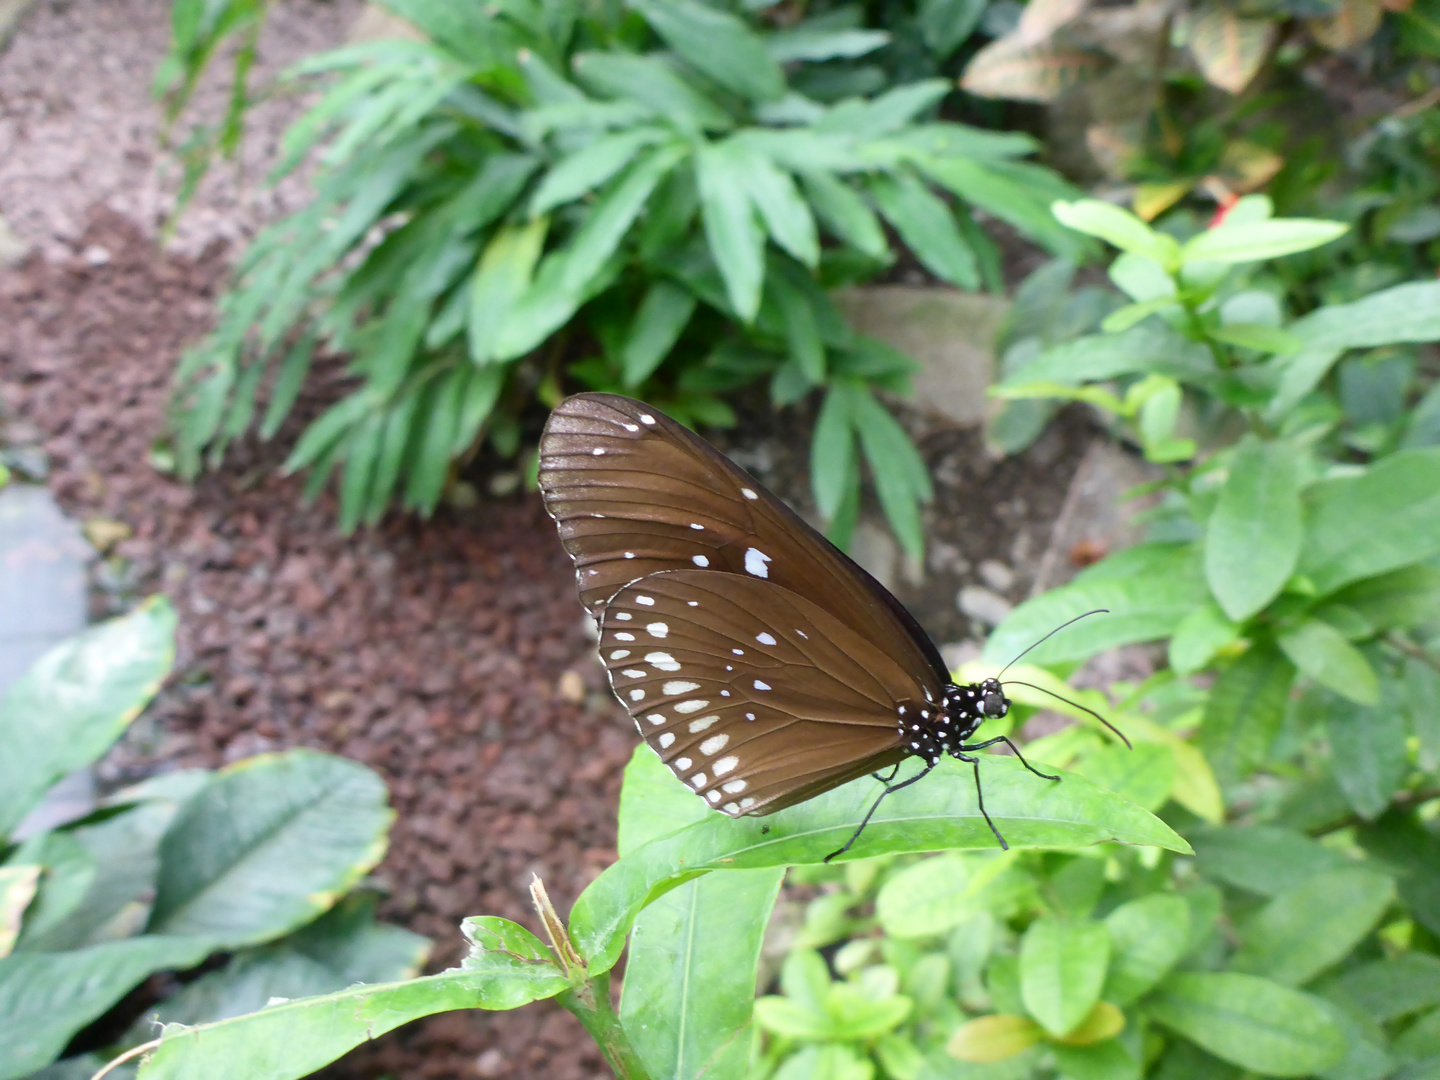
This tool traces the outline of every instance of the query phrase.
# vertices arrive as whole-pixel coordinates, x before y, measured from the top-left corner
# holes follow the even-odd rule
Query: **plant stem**
[[[1415,644],[1396,634],[1391,634],[1386,636],[1384,640],[1387,645],[1406,656],[1417,661],[1425,664],[1435,670],[1440,672],[1440,659],[1433,655],[1421,646]]]
[[[619,1080],[648,1080],[648,1076],[638,1056],[630,1045],[619,1018],[611,1006],[609,990],[609,974],[586,979],[581,985],[557,995],[556,1001],[576,1016],[592,1037]]]

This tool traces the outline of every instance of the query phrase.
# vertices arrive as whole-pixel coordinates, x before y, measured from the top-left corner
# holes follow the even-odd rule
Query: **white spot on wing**
[[[755,803],[756,801],[754,797],[746,797],[741,800],[739,805],[742,810],[747,809]]]
[[[771,561],[770,556],[766,555],[757,548],[752,547],[747,549],[745,556],[745,568],[748,573],[763,579],[768,577],[768,569],[766,564]]]
[[[646,715],[645,719],[652,724],[657,725],[665,723],[667,718],[662,713],[652,713]]]
[[[729,735],[722,733],[703,741],[699,748],[702,754],[706,756],[712,756],[722,750],[729,741]],[[717,775],[719,771],[717,766]]]
[[[662,639],[666,637],[669,631],[668,623],[660,622],[656,622],[647,624],[646,629],[651,636]]]
[[[719,720],[719,715],[712,715],[689,722],[688,729],[691,733],[699,733],[706,730]]]
[[[639,430],[638,426],[633,424],[628,423],[624,423],[622,426],[628,431],[633,433]]]
[[[732,648],[731,652],[735,655],[739,656],[744,654],[743,650],[739,648]]]
[[[745,790],[748,785],[747,781],[743,779],[739,779],[728,782],[723,785],[723,791],[730,794],[736,794]]]
[[[689,681],[678,680],[676,681],[668,681],[662,685],[662,692],[669,695],[679,695],[688,693],[698,689],[701,684]]]
[[[710,701],[702,699],[693,699],[676,704],[674,707],[674,712],[684,715],[698,711],[708,706]]]
[[[630,678],[645,678],[647,674],[644,670],[634,669],[625,669],[621,673]]]
[[[708,567],[709,561],[707,557],[703,555],[696,555],[692,557],[692,562],[697,566],[703,568]]]
[[[694,530],[703,530],[704,526],[699,523],[690,523],[690,528]]]
[[[662,749],[666,749],[674,743],[675,739],[674,733],[666,732],[659,735],[658,742]]]
[[[674,672],[680,670],[681,665],[669,654],[665,652],[651,652],[644,657],[645,661],[653,665],[660,671]]]
[[[731,755],[717,761],[714,765],[714,774],[718,777],[726,774],[733,770],[738,763],[738,757]]]
[[[630,642],[635,641],[635,635],[625,632],[618,632],[614,635],[616,640]]]
[[[645,425],[652,425],[656,422],[652,415],[646,413],[642,413],[639,418]]]
[[[633,618],[632,614],[628,612],[616,612],[614,616],[615,619],[621,621],[628,621]]]
[[[622,649],[616,649],[610,655],[611,660],[621,660],[631,655],[630,650]]]
[[[635,559],[635,553],[627,551],[628,552],[624,552],[624,559]]]
[[[762,632],[756,636],[756,640],[762,644],[772,646],[777,644],[777,639],[767,632]]]
[[[655,604],[655,600],[651,597],[642,595],[637,595],[634,600],[639,604],[647,606],[652,606]]]
[[[644,689],[636,688],[629,691],[632,701],[639,701],[644,699],[645,695]]]
[[[734,816],[739,813],[739,808],[737,804],[732,801],[721,807],[722,811],[730,815]]]
[[[755,491],[747,487],[742,487],[741,491],[745,498],[752,500],[758,499],[758,496]]]
[[[758,679],[754,681],[754,688],[758,690],[770,690],[771,686]]]
[[[682,757],[677,759],[673,764],[675,769],[682,772],[689,769],[693,762],[687,757]]]
[[[749,712],[745,714],[747,721],[754,721],[756,718],[756,714]]]
[[[691,784],[698,790],[704,787],[708,781],[707,774],[703,773],[696,773],[690,780]]]
[[[592,451],[593,456],[600,456],[604,455],[605,451],[603,448],[596,447]]]
[[[707,792],[705,797],[713,804],[717,804],[722,797],[721,792],[714,790]]]

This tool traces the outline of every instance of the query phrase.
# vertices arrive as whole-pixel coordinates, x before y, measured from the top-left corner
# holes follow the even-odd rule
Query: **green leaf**
[[[1013,861],[1001,854],[989,859],[980,856],[940,855],[914,864],[891,876],[882,887],[876,899],[876,916],[888,935],[898,938],[926,937],[941,933],[1003,902],[1028,886],[1024,875],[1007,872]]]
[[[393,813],[386,805],[385,787],[377,775],[359,763],[299,748],[282,754],[255,756],[221,771],[207,787],[182,807],[161,843],[161,869],[149,925],[150,932],[192,935],[230,946],[262,942],[294,929],[326,910],[382,858]]]
[[[0,1062],[0,1080],[16,1080],[54,1061],[74,1034],[101,1015],[150,974],[164,969],[189,969],[203,960],[211,950],[211,943],[202,940],[148,935],[61,953],[22,953],[0,958],[0,1044],[6,1051]]]
[[[1053,1036],[1061,1036],[1075,1028],[1097,1002],[1105,979],[1111,944],[1109,933],[1103,925],[1090,922],[1071,922],[1050,918],[1041,918],[1032,923],[1022,937],[1020,956],[1021,990],[1026,1009]]]
[[[1124,252],[1149,259],[1172,273],[1179,265],[1179,249],[1173,238],[1152,228],[1133,214],[1113,204],[1092,199],[1083,199],[1073,202],[1056,201],[1051,207],[1052,213],[1063,224],[1076,230],[1102,239]]]
[[[707,96],[698,90],[659,55],[637,55],[611,51],[595,51],[575,54],[573,69],[580,80],[605,95],[635,102],[653,114],[665,117],[686,133],[695,134],[707,130],[725,130],[733,126],[730,116]]]
[[[1197,869],[1205,876],[1264,896],[1273,896],[1310,877],[1344,868],[1350,863],[1344,856],[1295,830],[1269,825],[1207,829],[1194,837]]]
[[[748,1063],[751,1041],[748,1037],[761,944],[785,870],[778,867],[706,876],[683,884],[646,907],[634,922],[620,1015],[630,1042],[652,1076],[740,1075]]]
[[[1272,644],[1258,642],[1221,672],[1212,687],[1206,703],[1197,743],[1223,785],[1243,777],[1264,760],[1280,727],[1296,670],[1289,660]]]
[[[0,836],[7,835],[58,780],[99,758],[152,698],[173,664],[176,617],[166,598],[154,597],[129,614],[96,626],[50,649],[0,697],[0,805]]]
[[[1070,584],[1048,591],[1018,606],[992,634],[985,647],[984,658],[989,662],[1007,663],[1067,620],[1099,608],[1110,613],[1096,616],[1044,642],[1027,656],[1027,661],[1041,666],[1086,659],[1111,647],[1167,637],[1183,619],[1207,600],[1195,547],[1188,544],[1138,545],[1096,564]]]
[[[892,256],[879,220],[864,198],[844,181],[828,172],[810,170],[800,173],[801,184],[814,211],[834,236],[877,261],[888,262]]]
[[[1111,937],[1112,949],[1102,994],[1103,999],[1118,1005],[1125,1005],[1144,994],[1163,979],[1188,949],[1191,919],[1189,906],[1182,897],[1168,893],[1156,893],[1121,905],[1106,917],[1104,924]]]
[[[974,31],[986,9],[985,0],[921,0],[917,14],[917,20],[922,37],[929,49],[939,57],[948,57]]]
[[[578,899],[571,915],[571,934],[595,975],[608,969],[619,957],[630,921],[644,904],[695,875],[714,869],[742,869],[819,862],[847,841],[875,798],[876,781],[861,779],[764,818],[731,820],[717,813],[690,827],[642,846],[606,870]],[[1150,814],[1080,778],[1067,775],[1058,784],[1039,780],[1012,759],[986,756],[981,773],[986,809],[1013,848],[1036,846],[1079,846],[1109,838],[1188,850],[1186,843]],[[993,849],[996,841],[978,811],[970,769],[947,758],[936,769],[936,776],[885,799],[862,835],[840,860],[846,861],[891,852],[968,848]]]
[[[142,1063],[141,1080],[190,1080],[198,1076],[244,1076],[248,1080],[299,1080],[355,1047],[410,1021],[441,1012],[463,1009],[506,1010],[557,994],[570,985],[531,934],[503,919],[488,918],[468,920],[466,925],[482,948],[462,967],[436,975],[398,983],[356,986],[337,993],[274,1004],[260,1012],[198,1027],[171,1026],[163,1031],[163,1042]]]
[[[918,504],[931,498],[932,492],[926,467],[910,437],[884,406],[867,391],[857,387],[850,397],[849,412],[874,477],[876,489],[888,521],[908,553],[918,559],[923,557],[924,539]]]
[[[1010,373],[1000,385],[1004,389],[1048,380],[1074,386],[1086,382],[1106,380],[1122,375],[1145,373],[1165,374],[1184,382],[1206,378],[1213,373],[1213,362],[1202,345],[1187,341],[1159,320],[1146,320],[1119,334],[1086,335],[1043,350],[1039,355]]]
[[[1431,772],[1440,772],[1440,673],[1419,659],[1408,659],[1405,664],[1402,682],[1402,707],[1419,745],[1419,762],[1422,768]]]
[[[1250,323],[1229,323],[1210,329],[1208,336],[1223,343],[1273,354],[1290,355],[1298,352],[1303,346],[1302,340],[1293,334],[1275,327]]]
[[[1291,219],[1277,219],[1237,224],[1223,224],[1199,234],[1187,242],[1179,251],[1182,263],[1212,262],[1230,264],[1267,260],[1312,249],[1333,241],[1348,231],[1349,226],[1342,223],[1295,218]]]
[[[628,6],[636,10],[682,58],[725,88],[753,101],[774,101],[785,93],[784,73],[765,47],[765,42],[740,20],[727,12],[690,0],[629,0]]]
[[[638,161],[612,189],[598,200],[568,247],[560,287],[563,292],[580,295],[585,293],[637,218],[660,181],[686,154],[686,149],[677,143],[658,148]]]
[[[1248,437],[1240,443],[1230,461],[1228,476],[1207,526],[1205,549],[1206,577],[1214,595],[1232,621],[1241,622],[1258,612],[1277,596],[1296,567],[1303,538],[1297,455],[1287,444]]]
[[[1307,619],[1280,633],[1277,639],[1279,646],[1300,671],[1316,682],[1360,705],[1374,705],[1379,699],[1378,677],[1366,657],[1348,641],[1342,633],[1327,623],[1314,619]]]
[[[1326,480],[1312,486],[1307,493],[1309,521],[1298,571],[1310,579],[1321,596],[1350,583],[1419,562],[1440,552],[1440,447],[1397,452],[1368,467],[1362,474]]]
[[[1155,744],[1142,744],[1134,747],[1110,746],[1085,756],[1072,768],[1098,785],[1152,812],[1165,803],[1169,797],[1176,777],[1176,762],[1173,754],[1167,746]]]
[[[46,936],[59,924],[73,916],[92,886],[98,870],[97,860],[85,847],[65,832],[42,832],[32,837],[19,847],[9,861],[22,866],[38,866],[42,871],[38,892],[26,911],[23,929],[16,947],[18,951],[51,951],[44,948]]]
[[[752,322],[759,308],[764,271],[764,251],[765,239],[748,194],[744,175],[745,159],[726,143],[705,145],[696,155],[696,167],[705,231],[710,251],[723,276],[730,301],[743,322]]]
[[[487,363],[496,358],[496,344],[505,321],[528,284],[542,248],[548,227],[548,219],[540,218],[521,225],[502,226],[491,239],[482,256],[472,283],[467,327],[471,360],[478,364]]]
[[[656,127],[641,127],[603,135],[556,163],[544,177],[531,199],[529,211],[531,218],[540,217],[555,207],[572,201],[598,188],[632,162],[641,149],[666,139],[666,130]]]
[[[1169,295],[1127,305],[1112,312],[1101,322],[1101,329],[1107,333],[1120,333],[1129,329],[1151,315],[1178,306],[1175,298]]]
[[[1414,565],[1374,577],[1360,580],[1332,595],[1331,603],[1345,607],[1362,618],[1371,632],[1414,627],[1435,620],[1440,613],[1440,570],[1423,565]],[[1317,615],[1326,610],[1322,605]]]
[[[893,174],[881,174],[872,178],[869,185],[882,213],[921,262],[936,275],[962,289],[973,290],[980,286],[978,265],[974,252],[963,238],[948,206],[916,177],[906,171]]]
[[[674,775],[649,746],[643,743],[636,747],[625,770],[621,793],[617,848],[622,857],[651,840],[673,833],[706,817],[710,808],[682,784],[676,784]]]
[[[1285,1077],[1306,1075],[1324,1069],[1341,1058],[1345,1049],[1344,1037],[1325,1005],[1317,999],[1262,978],[1238,973],[1183,973],[1170,976],[1146,1002],[1146,1011],[1152,1018],[1224,1060],[1265,1075]]]
[[[1387,700],[1373,706],[1361,705],[1352,699],[1322,693],[1311,696],[1318,701],[1331,751],[1331,770],[1347,801],[1361,817],[1371,821],[1380,815],[1403,784],[1410,769],[1405,719],[1394,700],[1395,694],[1386,694]]]
[[[627,387],[636,387],[645,381],[666,357],[689,321],[697,302],[693,292],[662,278],[652,284],[642,301],[621,354],[623,381]]]
[[[1215,602],[1210,600],[1187,616],[1176,626],[1168,647],[1169,665],[1178,673],[1184,675],[1192,674],[1209,664],[1221,649],[1235,642],[1239,638],[1240,627],[1228,619]]]
[[[1322,971],[1343,959],[1371,930],[1395,898],[1395,885],[1387,875],[1363,867],[1349,866],[1312,875],[1280,893],[1241,925],[1241,948],[1232,961],[1235,970],[1263,975],[1285,985],[1296,986],[1306,983]]]
[[[779,29],[767,35],[763,41],[771,58],[781,64],[797,61],[816,61],[863,56],[885,46],[891,39],[891,35],[885,31],[850,29],[830,29],[802,22],[796,25]]]
[[[1333,985],[1344,997],[1364,1010],[1376,1023],[1385,1023],[1440,1004],[1440,958],[1429,954],[1410,952],[1391,958],[1375,960],[1341,974]]]
[[[819,243],[814,218],[807,203],[790,175],[778,167],[762,153],[755,152],[737,140],[732,145],[733,150],[744,159],[743,178],[751,201],[776,244],[808,267],[814,267],[819,261]]]
[[[1114,1038],[1079,1046],[1061,1044],[1054,1047],[1056,1066],[1067,1080],[1141,1080],[1141,1065],[1122,1042]]]
[[[819,512],[826,521],[832,520],[838,511],[855,469],[855,447],[846,394],[832,388],[826,392],[816,423],[811,448],[811,485]]]

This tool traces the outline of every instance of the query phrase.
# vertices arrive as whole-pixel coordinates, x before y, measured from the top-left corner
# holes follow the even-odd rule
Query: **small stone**
[[[1015,579],[1015,572],[1009,567],[995,559],[985,559],[977,567],[979,575],[988,587],[999,593],[1006,593],[1013,586]]]
[[[491,1048],[480,1054],[476,1060],[475,1065],[476,1074],[486,1080],[494,1080],[505,1075],[507,1071],[504,1056],[499,1049]]]
[[[558,679],[556,689],[557,696],[565,702],[578,705],[584,703],[586,696],[586,688],[582,676],[574,670],[566,670]]]
[[[520,487],[521,479],[519,472],[500,472],[493,475],[490,479],[488,486],[490,494],[495,497],[503,497],[514,493]]]
[[[988,589],[978,586],[966,586],[960,590],[957,599],[957,606],[962,613],[978,622],[991,626],[999,625],[1013,610],[1013,605],[1002,597]]]
[[[82,532],[93,548],[102,553],[108,552],[117,544],[130,538],[133,534],[132,528],[124,522],[99,517],[86,520],[82,526]]]
[[[89,245],[81,253],[82,261],[91,266],[99,266],[107,264],[112,260],[111,252],[105,247],[98,245]]]
[[[472,509],[479,504],[480,496],[474,485],[466,481],[457,481],[451,485],[445,500],[453,507],[460,510]]]

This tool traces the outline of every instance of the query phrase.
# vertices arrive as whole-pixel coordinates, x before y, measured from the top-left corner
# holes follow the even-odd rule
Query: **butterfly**
[[[919,781],[947,754],[973,766],[981,813],[1003,849],[1009,846],[985,810],[976,752],[1003,743],[1038,777],[1059,779],[1031,767],[1006,735],[970,742],[983,721],[1004,717],[1011,706],[998,676],[968,685],[954,684],[936,647],[896,597],[765,488],[697,435],[650,406],[619,395],[589,392],[564,399],[552,412],[540,443],[538,480],[542,496],[574,565],[581,601],[597,622],[600,654],[614,692],[645,740],[679,779],[716,809],[733,817],[770,814],[870,773],[886,785],[839,855],[853,844],[885,796]],[[924,764],[917,774],[896,782],[900,764],[914,756]]]

